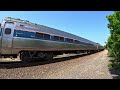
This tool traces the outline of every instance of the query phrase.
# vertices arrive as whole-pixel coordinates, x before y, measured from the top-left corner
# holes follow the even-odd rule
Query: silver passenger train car
[[[96,52],[104,49],[103,47],[96,43],[86,39],[69,33],[59,30],[45,26],[32,23],[28,21],[17,19],[9,17],[7,17],[2,21],[0,29],[0,56],[6,58],[4,57],[9,57],[16,58],[19,56],[22,61],[28,61],[33,59],[34,58],[39,58],[51,60],[55,55],[59,55],[65,53],[71,53],[92,52]]]

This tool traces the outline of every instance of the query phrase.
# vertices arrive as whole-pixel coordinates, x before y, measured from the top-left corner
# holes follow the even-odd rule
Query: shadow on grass
[[[112,75],[113,79],[120,79],[120,70],[113,68],[109,69],[109,70]]]
[[[114,63],[114,60],[110,60],[111,63],[109,65],[109,70],[114,80],[115,79],[120,79],[120,64],[116,63]]]

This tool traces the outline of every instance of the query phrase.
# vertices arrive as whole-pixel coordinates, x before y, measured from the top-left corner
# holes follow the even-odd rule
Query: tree
[[[115,62],[120,62],[120,11],[114,11],[114,14],[107,16],[105,17],[107,18],[109,22],[108,27],[110,30],[110,35],[107,41],[106,46],[109,52],[110,56],[114,57]]]

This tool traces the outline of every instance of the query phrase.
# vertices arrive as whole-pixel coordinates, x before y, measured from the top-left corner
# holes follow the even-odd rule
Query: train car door
[[[3,54],[12,54],[12,43],[13,37],[14,27],[14,23],[12,22],[6,22],[4,25],[4,27],[2,31],[2,39],[1,52]]]

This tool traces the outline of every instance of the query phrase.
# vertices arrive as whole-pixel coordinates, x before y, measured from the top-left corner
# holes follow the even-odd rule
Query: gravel
[[[33,62],[25,64],[21,63],[19,60],[15,62],[9,62],[11,63],[6,62],[2,63],[4,62],[1,60],[0,65],[0,78],[3,79],[113,79],[112,76],[109,71],[108,66],[109,62],[109,58],[107,56],[107,50],[105,50],[94,54],[83,56],[79,56],[64,58],[61,59],[57,58],[51,62],[45,61],[37,62]]]

